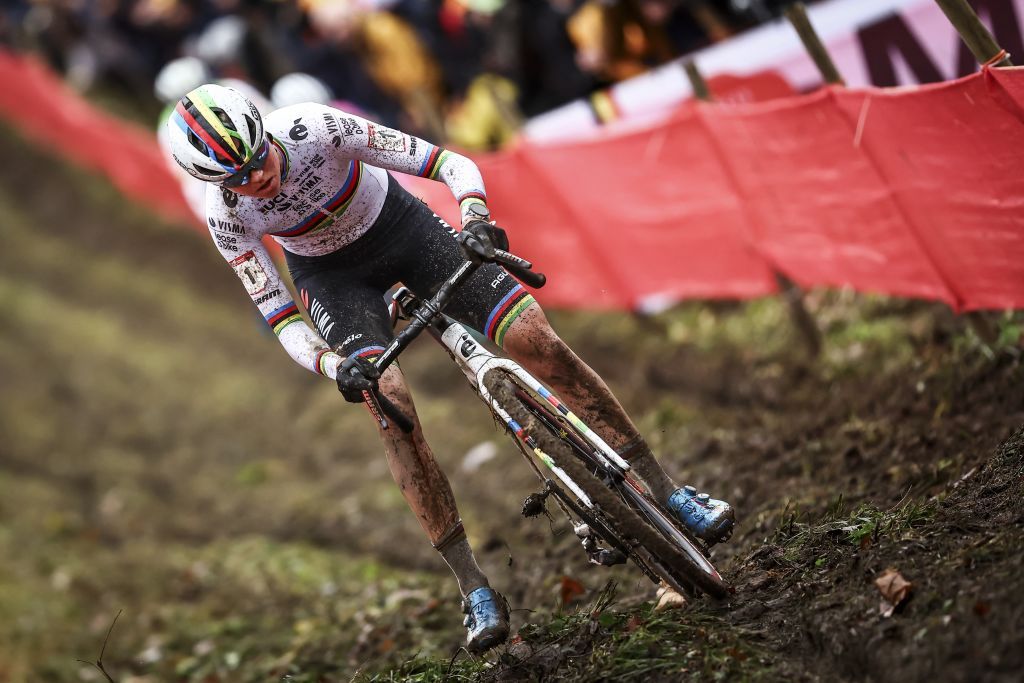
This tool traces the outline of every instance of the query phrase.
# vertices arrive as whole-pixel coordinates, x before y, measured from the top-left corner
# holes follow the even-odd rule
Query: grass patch
[[[651,605],[628,609],[615,609],[616,584],[612,581],[587,605],[546,622],[525,624],[506,648],[484,658],[475,658],[462,654],[452,659],[417,657],[390,671],[362,674],[353,679],[365,683],[400,681],[431,683],[446,681],[553,680],[580,683],[598,680],[619,681],[661,680],[757,680],[772,659],[757,635],[732,626],[719,617],[694,608],[683,611],[655,612]]]
[[[830,503],[827,511],[813,522],[806,519],[806,515],[797,507],[784,509],[773,534],[767,539],[768,544],[781,550],[781,559],[793,568],[821,568],[830,564],[830,552],[845,546],[861,549],[886,541],[897,541],[906,539],[933,517],[938,505],[937,501],[921,502],[912,500],[887,509],[882,509],[870,504],[860,504],[851,508],[840,495]]]

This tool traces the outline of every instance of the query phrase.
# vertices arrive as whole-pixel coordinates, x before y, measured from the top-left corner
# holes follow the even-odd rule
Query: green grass
[[[116,679],[152,683],[489,680],[510,668],[562,680],[755,680],[776,670],[777,658],[758,631],[747,631],[702,602],[685,612],[654,613],[651,587],[630,568],[619,570],[620,592],[600,591],[609,574],[589,567],[570,533],[554,538],[546,520],[524,521],[517,511],[536,482],[438,349],[419,343],[404,361],[428,436],[453,483],[470,536],[494,585],[516,595],[514,618],[522,640],[485,658],[453,657],[464,637],[456,587],[391,480],[375,431],[363,411],[344,405],[331,384],[295,366],[267,331],[229,270],[203,237],[159,222],[83,172],[63,168],[0,132],[0,149],[26,165],[0,187],[5,249],[0,252],[0,373],[4,387],[0,426],[0,676],[2,683],[101,680],[89,666],[118,612],[104,660]],[[959,361],[983,364],[1017,351],[1021,317],[1003,316],[997,344],[986,344],[940,306],[816,290],[807,301],[825,336],[825,355],[810,364],[779,298],[737,304],[692,302],[646,320],[623,314],[552,313],[557,328],[608,380],[674,474],[694,475],[729,490],[752,449],[764,453],[763,473],[778,485],[746,513],[742,554],[765,539],[779,547],[790,570],[824,572],[861,544],[913,538],[937,505],[913,499],[888,509],[864,504],[869,495],[817,474],[843,452],[834,433],[792,419],[815,415],[834,383],[907,372],[953,404]],[[852,412],[830,428],[866,449],[880,447],[899,426],[898,418]],[[501,442],[500,455],[474,473],[461,469],[462,455],[488,439]],[[583,603],[560,604],[557,585],[562,574],[578,578],[590,591]],[[959,471],[962,455],[950,451],[922,475],[941,483]],[[952,334],[950,357],[920,354],[940,334]],[[778,513],[778,501],[796,492],[805,514]],[[1010,547],[994,539],[976,557],[1004,558]],[[822,502],[840,487],[852,497],[825,510]],[[811,368],[792,380],[793,367]]]
[[[911,500],[886,509],[863,503],[850,507],[840,495],[832,501],[826,512],[812,521],[796,506],[791,509],[788,505],[781,513],[775,530],[767,540],[769,544],[779,547],[786,563],[798,570],[819,569],[828,565],[843,546],[861,549],[883,542],[901,541],[913,537],[915,531],[930,520],[937,510],[938,501],[923,502]]]

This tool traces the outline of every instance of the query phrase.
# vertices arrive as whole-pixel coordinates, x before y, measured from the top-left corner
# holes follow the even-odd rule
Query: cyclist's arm
[[[298,363],[312,372],[334,378],[343,358],[332,351],[324,341],[306,324],[267,251],[258,238],[216,231],[211,228],[210,232],[219,251],[235,271],[246,290],[289,355]]]
[[[468,207],[474,204],[487,205],[486,193],[482,177],[475,163],[467,157],[434,145],[424,140],[333,108],[328,108],[337,119],[341,141],[339,151],[345,155],[384,169],[432,179],[446,184],[459,203],[462,217],[466,219]]]

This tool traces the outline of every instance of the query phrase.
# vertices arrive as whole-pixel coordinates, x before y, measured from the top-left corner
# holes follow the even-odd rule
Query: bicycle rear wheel
[[[641,504],[636,498],[644,494],[634,491],[623,491],[630,483],[603,480],[602,475],[592,463],[585,462],[580,451],[586,443],[564,419],[545,404],[531,399],[511,376],[503,372],[490,372],[484,381],[492,396],[539,446],[573,481],[604,515],[604,533],[612,532],[619,537],[604,540],[622,549],[644,568],[650,569],[677,591],[692,592],[691,586],[717,599],[729,595],[729,587],[695,544],[674,528],[675,534],[667,533],[652,520],[645,507],[656,510],[657,506],[645,499]],[[630,505],[641,507],[639,512]]]

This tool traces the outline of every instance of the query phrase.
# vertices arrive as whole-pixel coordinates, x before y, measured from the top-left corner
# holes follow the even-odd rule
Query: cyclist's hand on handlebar
[[[379,369],[371,362],[365,359],[349,356],[338,369],[336,379],[339,390],[346,401],[353,403],[362,403],[364,400],[362,391],[375,391],[377,387],[377,381],[380,377]]]
[[[496,249],[506,251],[510,248],[506,232],[492,222],[476,219],[472,219],[465,224],[457,239],[466,257],[470,260],[475,262],[493,259]]]

